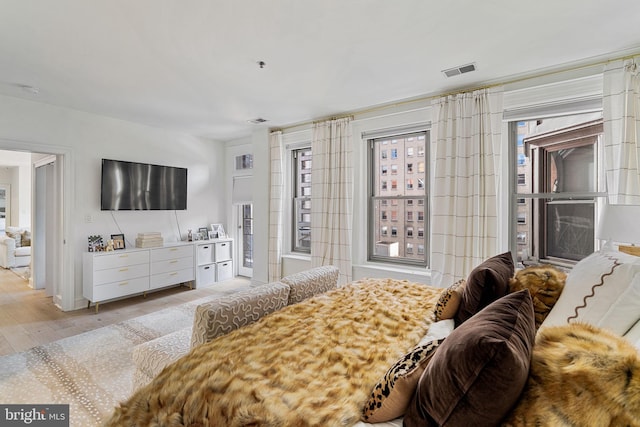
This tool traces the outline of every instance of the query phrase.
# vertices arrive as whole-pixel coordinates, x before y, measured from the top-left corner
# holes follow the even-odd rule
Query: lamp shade
[[[596,238],[607,241],[622,243],[628,243],[635,244],[640,243],[640,205],[619,205],[605,204],[603,208],[596,235]]]

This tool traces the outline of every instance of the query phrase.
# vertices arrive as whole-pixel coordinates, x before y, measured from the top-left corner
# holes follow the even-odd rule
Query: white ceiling
[[[501,0],[21,0],[0,0],[0,93],[221,140],[245,137],[255,128],[246,121],[259,117],[270,119],[264,126],[280,127],[378,105],[598,61],[640,51],[640,0],[539,0],[535,1]],[[440,70],[474,62],[478,71],[446,79]],[[22,89],[21,84],[38,88],[37,95]],[[257,61],[267,62],[262,70]]]

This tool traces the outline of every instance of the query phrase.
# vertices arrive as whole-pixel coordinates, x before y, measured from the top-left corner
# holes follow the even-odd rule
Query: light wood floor
[[[214,288],[190,289],[185,286],[171,288],[147,294],[146,298],[141,295],[117,301],[100,304],[99,313],[95,313],[94,307],[67,312],[63,312],[52,303],[52,298],[46,296],[44,290],[33,290],[28,286],[28,282],[9,270],[0,268],[0,356],[20,352],[39,345],[95,329],[162,309],[194,300],[215,293]],[[238,277],[220,284],[226,288],[245,287],[250,285],[250,279]]]

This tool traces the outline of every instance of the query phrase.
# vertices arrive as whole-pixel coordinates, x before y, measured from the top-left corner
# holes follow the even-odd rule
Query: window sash
[[[425,169],[428,161],[425,155],[425,147],[428,143],[428,130],[407,134],[392,134],[368,140],[370,152],[369,159],[370,172],[368,260],[399,264],[427,266],[428,231],[425,221],[428,204],[428,177]],[[395,178],[387,181],[381,173],[383,163],[387,165],[387,169]],[[391,148],[389,157],[384,157],[380,154],[390,146],[386,144],[397,144],[397,148]],[[419,163],[411,159],[417,156],[423,156]]]

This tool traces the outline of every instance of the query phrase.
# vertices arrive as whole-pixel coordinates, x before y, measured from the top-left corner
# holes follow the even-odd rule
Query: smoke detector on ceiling
[[[462,74],[474,71],[476,70],[476,66],[475,63],[468,63],[470,64],[463,65],[456,67],[444,70],[442,70],[446,77],[451,77]]]
[[[261,124],[266,122],[269,120],[262,118],[257,118],[255,119],[247,120],[248,123],[258,125],[256,124]]]

